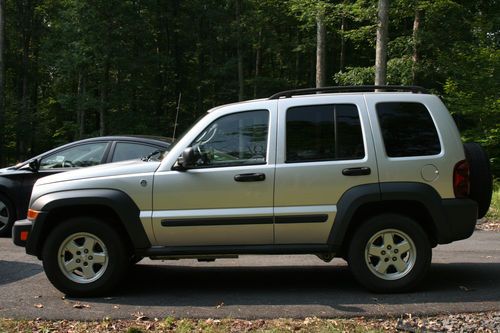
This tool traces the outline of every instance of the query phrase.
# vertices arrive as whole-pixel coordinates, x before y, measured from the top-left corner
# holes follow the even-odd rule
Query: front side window
[[[79,167],[86,167],[101,164],[108,142],[100,142],[98,143],[84,144],[62,150],[42,159],[40,163],[40,169],[68,168]]]
[[[191,145],[195,150],[197,158],[196,166],[201,167],[208,167],[263,164],[266,162],[267,145],[268,139],[269,113],[267,110],[257,110],[232,114],[219,118],[209,125],[194,141]]]
[[[414,102],[385,102],[376,104],[376,108],[386,152],[388,157],[400,157],[423,156],[435,155],[441,153],[441,147],[436,128],[429,112],[423,104]]]
[[[289,163],[340,160],[361,159],[365,156],[364,149],[362,132],[358,110],[356,106],[351,104],[332,104],[330,105],[318,105],[294,107],[287,110],[286,119],[286,162]]]

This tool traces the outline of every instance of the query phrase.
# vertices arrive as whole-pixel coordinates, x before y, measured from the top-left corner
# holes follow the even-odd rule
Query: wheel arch
[[[32,203],[31,208],[41,212],[35,222],[26,246],[26,252],[40,257],[44,242],[50,232],[55,226],[71,217],[82,216],[91,216],[97,218],[102,219],[107,223],[112,225],[120,232],[131,249],[144,249],[150,247],[151,245],[142,224],[139,216],[140,212],[138,207],[128,195],[121,191],[108,189],[97,189],[93,190],[82,190],[58,192],[47,194],[37,199]]]
[[[429,237],[432,246],[449,241],[446,236],[450,234],[450,229],[443,211],[441,198],[434,188],[426,184],[421,183],[399,182],[397,183],[387,183],[363,185],[352,188],[343,195],[337,205],[337,213],[328,240],[328,244],[337,255],[343,256],[351,237],[358,226],[370,217],[384,213],[393,213],[410,217],[420,224]]]

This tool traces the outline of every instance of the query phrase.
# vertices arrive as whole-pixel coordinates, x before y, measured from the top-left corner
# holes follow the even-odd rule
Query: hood
[[[84,168],[72,171],[64,172],[39,179],[36,183],[36,185],[41,185],[74,180],[115,176],[131,174],[154,172],[159,166],[161,162],[145,162],[147,161],[137,160],[132,160],[120,162],[104,164],[96,166]]]

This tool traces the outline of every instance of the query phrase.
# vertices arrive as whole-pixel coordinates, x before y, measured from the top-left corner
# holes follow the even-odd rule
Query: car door
[[[278,139],[275,187],[275,244],[326,244],[336,214],[338,201],[345,192],[355,186],[377,182],[378,174],[374,150],[370,132],[370,128],[363,96],[343,95],[321,95],[316,97],[279,99]]]
[[[152,223],[157,245],[168,246],[248,245],[273,243],[273,204],[276,104],[268,101],[251,106],[241,105],[231,108],[229,114],[221,110],[207,116],[189,132],[190,137],[182,140],[166,157],[168,168],[156,172],[154,182]],[[197,161],[194,167],[184,171],[172,170],[171,166],[186,147],[192,147],[197,153]],[[183,146],[177,147],[184,142]]]

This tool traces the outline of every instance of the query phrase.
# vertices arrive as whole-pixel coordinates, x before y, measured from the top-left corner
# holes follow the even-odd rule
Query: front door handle
[[[245,182],[264,181],[265,179],[265,174],[263,173],[249,173],[245,174],[239,174],[234,176],[234,180],[238,182]]]
[[[357,167],[353,168],[347,168],[342,170],[342,174],[346,176],[356,176],[367,175],[371,174],[371,169],[368,167]]]

